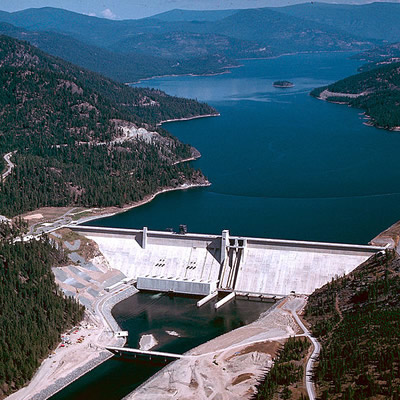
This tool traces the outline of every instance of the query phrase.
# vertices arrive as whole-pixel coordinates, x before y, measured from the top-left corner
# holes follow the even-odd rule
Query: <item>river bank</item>
[[[265,374],[265,369],[271,367],[278,350],[288,337],[298,335],[303,336],[303,332],[293,317],[292,311],[301,312],[307,299],[303,296],[290,296],[265,312],[254,322],[213,339],[185,353],[185,357],[168,365],[125,398],[127,400],[151,400],[156,398],[171,399],[206,400],[214,397],[222,400],[243,399],[250,398],[254,393],[258,379]]]

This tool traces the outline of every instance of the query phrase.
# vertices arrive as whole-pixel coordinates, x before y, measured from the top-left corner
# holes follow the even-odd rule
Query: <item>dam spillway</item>
[[[131,229],[108,228],[76,225],[69,228],[96,242],[111,267],[120,270],[127,278],[137,280],[137,289],[207,296],[217,290],[231,291],[239,294],[272,295],[283,296],[291,293],[310,294],[333,278],[350,272],[374,254],[386,248],[375,246],[282,240],[232,236],[226,230],[220,235],[195,234],[191,233],[179,234],[168,232]]]

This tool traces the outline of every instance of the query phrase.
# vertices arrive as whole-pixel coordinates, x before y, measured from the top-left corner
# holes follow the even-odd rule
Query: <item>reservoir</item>
[[[139,228],[146,226],[153,230],[178,229],[179,224],[187,224],[190,232],[220,234],[223,229],[229,229],[233,235],[353,243],[365,243],[400,218],[400,169],[398,165],[400,135],[364,125],[360,110],[316,100],[308,95],[311,90],[355,73],[360,63],[349,58],[349,53],[322,53],[318,54],[300,54],[265,60],[245,60],[242,67],[222,75],[198,77],[166,77],[143,82],[138,85],[159,88],[172,95],[194,98],[209,103],[220,112],[221,116],[164,124],[166,129],[183,141],[196,147],[203,154],[192,166],[201,169],[212,183],[210,187],[165,193],[143,206],[115,216],[93,221],[87,224],[106,227]],[[129,331],[129,347],[137,347],[140,335],[153,333],[159,343],[157,350],[180,353],[236,327],[254,320],[268,307],[267,303],[236,301],[227,305],[216,313],[210,308],[195,309],[195,299],[140,293],[117,305],[112,312],[122,328]],[[56,399],[120,399],[157,371],[158,367],[111,359],[51,398]],[[285,89],[273,88],[273,81],[286,80],[294,83],[294,87]],[[177,332],[179,336],[170,335],[166,331]]]
[[[182,353],[222,334],[254,321],[274,303],[240,300],[235,300],[215,311],[214,307],[215,301],[207,304],[200,308],[196,306],[197,299],[178,296],[171,297],[166,294],[139,293],[114,306],[113,315],[123,330],[129,330],[127,347],[139,348],[139,341],[142,335],[152,334],[159,344],[151,350],[157,350],[174,353]],[[122,361],[115,357],[102,364],[55,395],[50,399],[57,400],[64,400],[68,399],[81,400],[91,399],[102,400],[119,400],[128,394],[160,369],[160,366],[132,361]]]
[[[400,169],[398,165],[398,152],[400,148],[400,135],[364,125],[361,111],[341,105],[327,103],[310,97],[309,93],[312,89],[356,73],[359,61],[349,59],[350,53],[322,53],[285,56],[274,59],[242,61],[243,66],[223,75],[200,77],[168,77],[144,81],[139,85],[160,88],[169,94],[194,98],[209,103],[221,113],[220,117],[206,118],[182,122],[166,123],[163,127],[185,142],[194,145],[203,155],[193,166],[200,168],[212,183],[211,187],[165,193],[146,205],[106,219],[91,221],[92,225],[132,228],[147,226],[152,229],[178,228],[179,224],[187,224],[189,232],[220,234],[223,229],[229,229],[233,235],[355,243],[366,243],[385,228],[400,219],[398,208],[400,200]],[[295,83],[293,88],[282,89],[273,87],[273,81],[286,80]]]

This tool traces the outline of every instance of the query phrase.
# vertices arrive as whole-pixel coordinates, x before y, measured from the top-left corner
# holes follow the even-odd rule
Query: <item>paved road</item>
[[[3,173],[2,174],[2,179],[4,179],[10,175],[12,171],[12,170],[15,166],[16,165],[12,163],[11,158],[13,155],[17,150],[13,151],[6,154],[3,157],[7,165],[7,170]]]
[[[300,298],[296,301],[288,302],[284,307],[290,310],[294,318],[298,324],[304,332],[304,335],[310,339],[312,343],[314,348],[312,353],[307,363],[306,368],[306,387],[308,395],[310,400],[315,400],[316,396],[315,387],[312,379],[314,363],[319,355],[321,348],[319,342],[314,338],[298,316],[297,312],[301,311],[305,304],[305,300]]]

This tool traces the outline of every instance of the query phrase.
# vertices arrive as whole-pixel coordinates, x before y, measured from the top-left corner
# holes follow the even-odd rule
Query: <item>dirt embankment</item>
[[[374,238],[370,242],[371,245],[382,246],[387,246],[396,250],[400,255],[400,220],[379,234]]]

